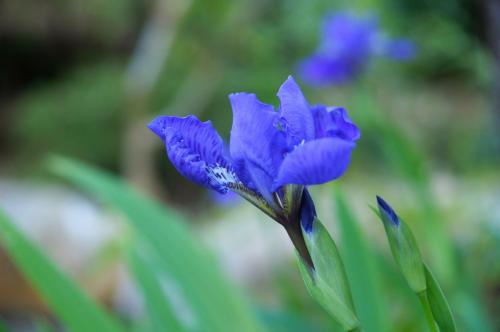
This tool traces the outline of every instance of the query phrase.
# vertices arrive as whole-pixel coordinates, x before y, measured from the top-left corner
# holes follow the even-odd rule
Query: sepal
[[[313,277],[308,267],[301,261],[299,261],[299,268],[306,287],[310,295],[345,329],[349,331],[353,330],[359,327],[359,322],[353,311],[344,304],[333,290],[324,280],[317,276]]]

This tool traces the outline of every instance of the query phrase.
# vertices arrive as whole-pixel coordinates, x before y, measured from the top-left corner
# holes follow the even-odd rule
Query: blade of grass
[[[384,299],[381,283],[375,257],[372,255],[367,242],[357,221],[347,204],[341,192],[337,190],[333,193],[337,208],[336,210],[337,216],[340,223],[341,233],[341,247],[347,274],[351,287],[355,304],[360,320],[365,331],[369,332],[386,331],[390,331],[389,324],[386,318],[387,306]]]
[[[57,316],[68,329],[74,332],[103,331],[110,332],[118,332],[123,331],[119,323],[95,303],[68,277],[63,273],[34,245],[21,233],[13,225],[2,211],[0,211],[0,241],[17,266]]]
[[[193,312],[196,327],[204,331],[216,331],[220,332],[231,331],[261,331],[262,329],[249,305],[243,298],[239,292],[221,273],[214,258],[193,238],[183,222],[183,218],[156,202],[141,195],[119,180],[97,170],[74,161],[58,157],[50,158],[48,165],[53,172],[70,181],[92,195],[111,205],[126,215],[126,220],[135,232],[144,238],[159,257],[158,266],[167,275],[175,281],[178,286],[178,294],[189,306],[189,310]]]
[[[158,275],[155,275],[155,266],[146,258],[141,257],[137,247],[131,249],[128,259],[128,265],[132,272],[144,298],[147,309],[147,314],[153,331],[175,331],[182,332],[186,330],[181,325],[170,303],[168,302],[167,297],[158,279]],[[150,257],[153,254],[149,253],[146,257]]]

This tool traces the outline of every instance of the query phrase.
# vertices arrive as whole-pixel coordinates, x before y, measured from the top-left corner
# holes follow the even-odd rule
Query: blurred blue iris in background
[[[380,56],[399,61],[408,61],[416,55],[416,47],[412,41],[402,38],[390,38],[380,29],[377,16],[373,14],[357,14],[352,12],[342,11],[333,14],[329,14],[324,18],[320,43],[316,51],[310,56],[299,63],[298,71],[303,80],[310,85],[331,85],[347,83],[359,76],[374,57]]]

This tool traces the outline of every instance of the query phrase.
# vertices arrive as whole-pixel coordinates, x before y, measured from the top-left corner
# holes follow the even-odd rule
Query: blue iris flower
[[[390,39],[379,27],[377,16],[371,14],[357,15],[351,12],[341,11],[326,16],[323,25],[321,39],[318,49],[309,57],[299,63],[298,70],[304,81],[311,85],[343,84],[349,82],[360,74],[374,56],[383,56],[398,61],[408,61],[416,55],[416,47],[412,41],[402,38]]]
[[[236,93],[229,96],[233,114],[233,121],[228,150],[222,139],[213,127],[210,121],[202,122],[192,115],[183,118],[172,116],[160,116],[153,120],[148,126],[165,144],[168,156],[175,168],[185,177],[198,184],[223,194],[231,190],[249,201],[284,226],[302,257],[311,264],[302,236],[301,227],[306,231],[310,231],[316,215],[313,202],[305,186],[324,183],[339,178],[346,170],[356,141],[361,136],[357,126],[352,122],[344,108],[319,105],[310,106],[300,88],[291,76],[280,87],[277,95],[280,101],[280,105],[277,110],[271,105],[260,102],[255,95],[250,93]]]

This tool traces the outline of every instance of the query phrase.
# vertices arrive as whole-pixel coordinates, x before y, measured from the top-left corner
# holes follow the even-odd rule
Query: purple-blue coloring
[[[241,184],[262,196],[272,206],[274,202],[273,194],[279,193],[282,187],[292,183],[303,186],[326,183],[340,177],[347,169],[352,151],[360,135],[359,130],[349,117],[346,110],[340,107],[329,107],[321,105],[310,106],[291,75],[279,89],[280,106],[276,111],[272,105],[261,103],[253,93],[236,93],[229,96],[233,112],[233,123],[228,152],[222,139],[213,127],[210,121],[202,122],[192,115],[183,118],[172,116],[159,116],[147,126],[164,141],[168,157],[179,172],[188,179],[203,186],[225,194],[234,184]]]
[[[373,14],[358,14],[346,11],[340,11],[336,13],[326,15],[323,24],[319,45],[314,53],[300,62],[298,66],[298,71],[301,77],[307,84],[316,86],[333,85],[348,83],[358,77],[365,69],[374,57],[379,56],[398,61],[408,61],[416,56],[416,46],[411,40],[402,38],[396,39],[389,38],[379,27],[378,18]]]
[[[228,149],[210,121],[202,122],[192,115],[183,118],[172,116],[159,116],[147,126],[164,142],[170,161],[181,174],[193,182],[223,194],[231,190],[249,201],[284,226],[302,257],[312,266],[312,262],[303,242],[301,227],[307,232],[311,231],[313,222],[316,216],[314,205],[306,186],[326,183],[342,176],[349,165],[352,152],[361,133],[343,107],[330,107],[322,105],[310,105],[291,75],[282,85],[277,94],[281,105],[276,109],[271,105],[260,102],[254,93],[233,93],[229,97],[233,113],[233,121]]]
[[[386,201],[379,196],[377,195],[376,197],[379,208],[380,213],[383,213],[387,218],[394,226],[398,226],[400,225],[400,221],[396,213],[395,212]]]

